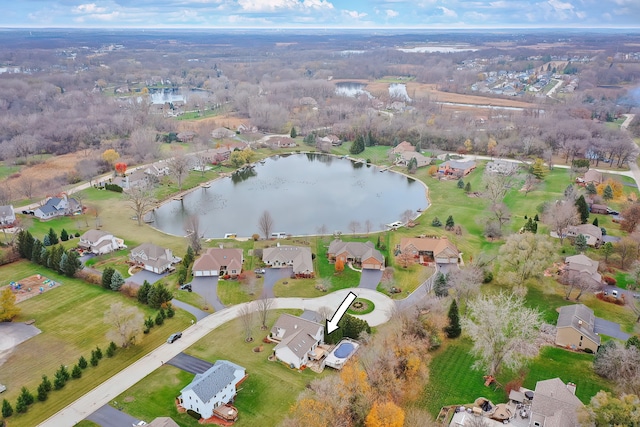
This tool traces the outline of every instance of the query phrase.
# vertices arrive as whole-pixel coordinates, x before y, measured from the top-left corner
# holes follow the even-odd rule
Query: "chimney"
[[[571,382],[570,382],[566,384],[567,389],[573,394],[575,395],[576,391],[576,384]]]
[[[583,323],[583,321],[582,320],[578,320],[578,325],[582,325]]]

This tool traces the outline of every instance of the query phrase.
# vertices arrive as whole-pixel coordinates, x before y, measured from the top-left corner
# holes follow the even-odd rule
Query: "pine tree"
[[[589,207],[583,195],[581,195],[576,199],[575,204],[577,209],[580,216],[581,222],[582,224],[586,224],[589,217]]]
[[[470,182],[467,182],[465,186],[465,191],[466,193],[470,193],[471,191],[471,186]]]
[[[593,182],[587,183],[586,190],[589,195],[593,195],[597,194],[597,190],[596,187]]]
[[[103,272],[102,275],[102,284],[103,288],[107,289],[111,289],[111,280],[115,270],[113,267],[106,267]]]
[[[27,406],[23,399],[19,396],[16,403],[16,411],[19,413],[23,413],[27,412],[28,407]]]
[[[57,235],[53,229],[51,227],[48,233],[49,239],[51,245],[55,245],[59,243],[59,240]]]
[[[85,356],[81,356],[78,361],[78,366],[82,369],[83,369],[87,368],[88,364],[87,360],[83,357]]]
[[[193,248],[190,246],[188,246],[186,253],[182,261],[183,267],[187,268],[192,264],[195,258],[195,254]]]
[[[145,280],[138,290],[137,297],[138,302],[142,303],[143,304],[148,304],[148,296],[150,291],[152,287],[150,283],[149,282]]]
[[[597,217],[595,217],[592,223],[592,225],[597,226],[599,226],[599,222]]]
[[[438,271],[434,283],[434,292],[437,297],[444,297],[448,296],[448,280],[447,276]]]
[[[113,291],[117,291],[121,288],[124,283],[124,279],[122,275],[119,271],[115,270],[111,278],[111,282],[110,287]]]
[[[69,236],[68,232],[64,229],[62,229],[60,236],[60,240],[63,241],[68,241],[69,237]]]
[[[99,359],[97,360],[99,360],[103,358],[103,354],[101,349],[98,345],[95,350],[96,357]]]
[[[350,154],[358,154],[364,151],[365,150],[365,146],[364,139],[362,135],[358,135],[355,139],[353,143],[350,148]]]
[[[41,241],[37,239],[35,239],[33,245],[31,257],[30,256],[31,261],[37,264],[40,264],[42,251],[43,246]]]
[[[13,413],[13,409],[10,403],[7,399],[3,399],[2,408],[2,417],[5,419],[10,417]]]
[[[290,137],[292,138],[296,138],[297,136],[297,132],[295,128],[296,127],[292,127],[290,133]]]
[[[457,303],[455,299],[451,303],[448,315],[449,321],[449,325],[445,327],[445,332],[448,338],[456,338],[460,336],[462,331],[459,320],[459,315]]]
[[[63,254],[60,263],[60,271],[64,274],[69,277],[73,277],[78,270],[82,267],[81,261],[79,259],[77,252],[73,251],[69,251],[64,253]]]
[[[43,240],[43,244],[45,247],[50,246],[51,246],[51,243],[49,235],[44,235]]]
[[[34,403],[35,399],[33,395],[31,394],[27,388],[23,386],[21,389],[21,393],[19,397],[20,398],[24,401],[24,403],[28,406]]]
[[[47,375],[42,375],[42,380],[41,384],[46,391],[49,392],[52,390],[52,386],[51,382],[48,378]]]
[[[612,188],[610,185],[607,185],[604,190],[603,192],[603,196],[602,196],[604,200],[609,201],[613,199],[614,197],[613,189]]]
[[[432,221],[431,225],[435,227],[439,227],[443,225],[442,224],[438,217],[435,217]]]
[[[75,365],[71,373],[72,378],[78,379],[79,378],[82,376],[82,372],[81,368],[77,365]]]
[[[449,230],[453,229],[455,225],[454,219],[453,218],[451,214],[447,219],[446,222],[446,229]]]
[[[457,187],[460,189],[464,189],[465,184],[463,180],[460,178],[457,183]]]
[[[534,217],[534,221],[537,222],[539,222],[539,216],[537,213]]]
[[[96,353],[93,349],[92,352],[90,360],[90,365],[94,367],[98,365],[99,361],[98,356],[97,358]]]
[[[37,391],[37,399],[42,402],[46,400],[48,396],[48,392],[42,383],[38,386]]]
[[[586,237],[582,234],[579,234],[576,238],[574,243],[575,247],[578,252],[582,253],[586,250],[587,246],[587,241]]]

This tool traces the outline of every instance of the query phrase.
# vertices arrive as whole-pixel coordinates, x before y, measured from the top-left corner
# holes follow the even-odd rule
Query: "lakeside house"
[[[47,220],[58,217],[80,213],[82,209],[80,204],[75,198],[69,198],[65,193],[60,197],[52,197],[48,199],[45,204],[34,210],[34,216],[42,220]]]
[[[407,141],[403,141],[400,143],[391,150],[392,154],[396,154],[397,155],[408,152],[414,152],[416,151],[416,147],[409,142]]]
[[[242,249],[234,248],[221,248],[208,248],[194,263],[192,269],[194,277],[221,276],[229,275],[235,277],[241,273],[244,260]]]
[[[420,153],[416,152],[409,151],[405,151],[396,155],[396,164],[403,165],[407,166],[412,159],[416,159],[416,167],[419,168],[424,167],[430,165],[433,159],[425,156]]]
[[[160,274],[161,274],[171,269],[174,262],[174,257],[172,251],[169,249],[161,247],[152,243],[144,243],[130,251],[130,260],[135,263],[142,266],[145,270]]]
[[[267,248],[263,249],[262,261],[272,268],[283,268],[292,267],[293,272],[296,276],[307,277],[312,277],[314,273],[311,249],[309,247],[282,245],[278,243],[276,247]]]
[[[397,248],[401,253],[409,253],[418,259],[419,263],[435,262],[439,264],[458,264],[461,254],[453,243],[445,237],[438,238],[426,237],[419,237],[417,238],[402,238],[400,244]]]
[[[226,128],[222,127],[213,130],[211,133],[212,138],[217,139],[229,138],[233,138],[236,134],[235,132]]]
[[[357,267],[364,269],[383,270],[385,266],[384,256],[376,249],[374,244],[370,241],[364,242],[344,242],[338,238],[330,243],[327,254],[330,263],[334,263],[340,258],[345,264],[350,263]]]
[[[438,173],[445,175],[452,175],[458,177],[466,176],[467,175],[476,168],[477,164],[473,161],[458,161],[450,160],[441,164],[438,169]]]
[[[293,368],[299,369],[315,357],[313,351],[323,342],[324,334],[324,326],[317,322],[288,314],[282,314],[278,319],[272,328],[269,338],[278,343],[274,349],[274,356],[279,360]]]
[[[100,230],[91,229],[80,236],[78,246],[83,249],[97,255],[100,255],[112,252],[126,247],[123,240],[115,237],[113,234]]]

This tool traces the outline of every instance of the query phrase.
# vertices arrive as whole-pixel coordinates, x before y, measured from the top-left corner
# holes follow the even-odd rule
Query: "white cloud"
[[[350,17],[355,19],[359,19],[363,18],[367,16],[367,13],[354,11],[344,10],[343,12],[349,16]]]
[[[330,1],[324,0],[304,0],[301,2],[297,0],[238,0],[238,5],[246,12],[272,12],[278,10],[284,10],[311,9],[315,10],[324,9],[333,9],[334,7]]]
[[[391,9],[386,9],[385,12],[387,17],[392,18],[397,17],[399,14],[400,13],[396,11]]]
[[[85,14],[93,14],[97,13],[100,14],[106,12],[106,8],[102,7],[98,7],[95,3],[90,3],[86,4],[83,4],[76,6],[73,10],[74,13]]]
[[[573,11],[574,7],[571,3],[564,3],[558,0],[548,0],[548,4],[552,6],[556,11],[565,11],[569,10]]]
[[[443,16],[450,18],[457,18],[458,16],[456,12],[452,10],[442,6],[436,7],[442,12]]]
[[[328,1],[324,0],[303,0],[305,1],[301,4],[306,8],[317,9],[334,9],[334,7],[332,3]]]

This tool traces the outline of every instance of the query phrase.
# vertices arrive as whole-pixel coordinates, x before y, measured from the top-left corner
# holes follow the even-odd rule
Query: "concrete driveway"
[[[219,311],[225,308],[225,307],[219,299],[217,294],[218,278],[217,276],[209,276],[205,277],[194,277],[191,283],[193,292],[197,293],[204,298],[205,302],[212,307],[215,311]]]
[[[146,279],[151,285],[165,277],[168,273],[159,274],[151,272],[146,270],[143,270],[139,272],[134,274],[125,280],[127,282],[131,282],[142,285]]]
[[[288,278],[293,274],[292,267],[287,267],[285,268],[266,268],[264,276],[263,290],[263,294],[270,298],[274,297],[273,289],[276,282],[281,279]]]
[[[207,361],[188,355],[184,353],[180,353],[166,363],[168,364],[193,374],[199,374],[203,373],[207,370],[213,366],[213,364]]]
[[[96,423],[103,427],[126,427],[136,425],[140,420],[125,413],[107,404],[106,404],[87,417],[87,419]]]
[[[178,300],[174,298],[171,301],[172,305],[176,307],[184,310],[190,313],[195,316],[197,321],[201,320],[206,317],[212,313],[205,311],[201,310],[191,305]],[[176,292],[187,292],[180,290]]]
[[[379,284],[383,274],[383,270],[366,269],[362,269],[360,281],[358,287],[367,289],[376,290],[378,284]]]
[[[619,324],[614,322],[603,319],[596,317],[594,324],[594,332],[595,332],[601,335],[605,335],[611,337],[626,341],[629,339],[629,334],[622,332]]]

